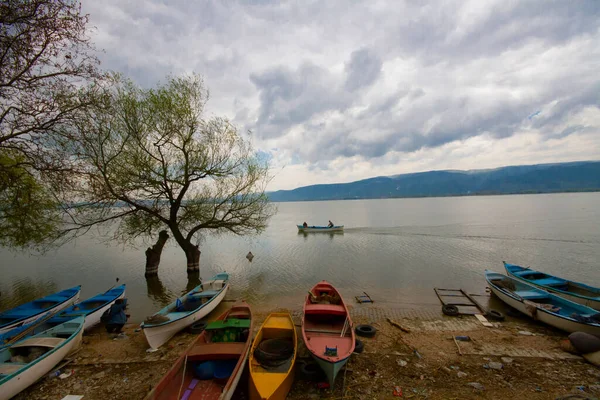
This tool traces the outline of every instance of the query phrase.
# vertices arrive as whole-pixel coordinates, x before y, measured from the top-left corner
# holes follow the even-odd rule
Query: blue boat
[[[600,311],[600,288],[590,286],[585,284],[564,279],[517,265],[507,263],[503,261],[507,274],[519,280],[543,289],[566,299],[595,309]]]
[[[13,341],[17,338],[20,340],[26,337],[38,334],[77,317],[85,317],[84,330],[88,329],[99,323],[102,315],[119,298],[124,298],[125,292],[125,285],[121,285],[110,289],[104,293],[95,296],[78,303],[54,315],[49,312],[43,315],[30,323],[24,324],[9,331],[0,334],[0,349],[7,347],[8,343]]]
[[[39,334],[14,343],[4,350],[0,350],[0,400],[10,399],[28,387],[47,374],[71,352],[75,350],[81,343],[84,323],[84,317],[79,317]]]
[[[485,277],[492,292],[504,302],[522,313],[539,321],[568,332],[585,332],[600,337],[600,313],[593,309],[560,297],[508,276],[486,270]]]
[[[0,334],[8,331],[25,324],[32,322],[48,312],[55,313],[71,305],[77,301],[79,297],[81,286],[79,285],[33,301],[21,305],[15,308],[0,313]]]
[[[298,231],[301,232],[342,232],[344,228],[344,225],[335,225],[331,227],[327,226],[308,226],[304,227],[303,225],[297,225]]]

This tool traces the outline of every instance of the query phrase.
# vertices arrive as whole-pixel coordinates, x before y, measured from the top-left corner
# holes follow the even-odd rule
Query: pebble
[[[529,336],[533,336],[534,334],[528,331],[519,331],[517,332],[521,335]]]
[[[458,378],[462,378],[467,376],[468,374],[462,371],[459,371],[457,374]]]
[[[97,373],[92,376],[92,379],[100,379],[104,377],[106,373],[104,372],[106,371],[101,371]]]
[[[402,367],[405,367],[407,364],[408,363],[404,360],[398,359],[397,362],[398,365]]]
[[[467,384],[467,385],[472,387],[477,390],[481,390],[483,391],[485,389],[483,385],[477,382],[471,382]]]
[[[513,359],[509,357],[501,357],[502,362],[506,364],[511,364],[513,361]]]
[[[494,369],[495,370],[499,370],[503,368],[503,364],[498,362],[489,362],[488,364],[484,364],[484,368]]]

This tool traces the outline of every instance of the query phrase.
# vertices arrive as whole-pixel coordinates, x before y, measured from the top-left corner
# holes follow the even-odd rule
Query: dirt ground
[[[600,369],[589,364],[579,357],[562,351],[559,343],[567,338],[565,334],[542,326],[520,317],[510,317],[491,328],[482,326],[473,316],[447,317],[440,315],[438,319],[396,318],[392,320],[411,332],[407,333],[389,323],[384,314],[373,308],[368,317],[360,316],[354,317],[354,324],[370,323],[378,329],[374,338],[360,338],[364,343],[364,352],[352,356],[345,371],[340,372],[334,388],[320,389],[317,382],[303,380],[298,367],[295,382],[288,399],[492,399],[589,399],[600,397]],[[157,352],[146,353],[148,347],[143,334],[136,325],[128,325],[125,330],[126,337],[116,339],[99,328],[84,336],[83,345],[76,354],[69,357],[70,362],[58,369],[71,375],[64,379],[46,377],[14,398],[20,400],[59,400],[69,394],[84,395],[83,400],[142,399],[196,336],[186,332],[179,333]],[[246,399],[247,378],[242,378],[235,398]],[[310,361],[307,351],[300,342],[298,365]],[[268,313],[255,314],[254,326],[257,330]],[[454,342],[453,337],[468,335],[471,340]],[[292,310],[298,325],[300,323],[298,310]],[[220,308],[210,315],[219,315]]]

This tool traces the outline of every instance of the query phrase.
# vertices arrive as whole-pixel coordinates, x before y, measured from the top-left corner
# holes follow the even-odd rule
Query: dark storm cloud
[[[346,89],[352,91],[360,88],[369,86],[375,82],[381,74],[382,62],[378,56],[367,49],[355,50],[351,55],[350,60],[346,65],[346,71],[347,75],[345,85]]]

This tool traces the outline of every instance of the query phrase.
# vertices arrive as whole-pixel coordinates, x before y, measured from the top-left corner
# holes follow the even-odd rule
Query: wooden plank
[[[479,314],[475,314],[475,316],[481,323],[483,325],[487,327],[493,327],[493,326],[483,315]]]

